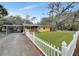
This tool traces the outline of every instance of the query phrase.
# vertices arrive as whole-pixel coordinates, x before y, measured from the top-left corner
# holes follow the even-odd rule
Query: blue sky
[[[9,15],[19,15],[23,17],[23,18],[27,16],[25,15],[30,15],[32,18],[33,16],[37,17],[38,21],[42,18],[41,17],[45,16],[41,14],[46,13],[47,13],[47,8],[46,7],[47,3],[45,2],[0,2],[0,4],[2,4],[8,11]]]
[[[23,18],[27,16],[25,15],[30,15],[32,18],[33,16],[37,17],[38,21],[37,19],[38,22],[44,15],[41,14],[46,13],[47,13],[48,9],[46,7],[48,3],[46,2],[0,2],[0,4],[2,4],[8,11],[9,15],[19,15],[23,17]],[[76,10],[74,9],[79,9],[78,5],[79,7],[79,4],[77,4],[77,6],[73,9]],[[45,16],[47,16],[46,14]]]

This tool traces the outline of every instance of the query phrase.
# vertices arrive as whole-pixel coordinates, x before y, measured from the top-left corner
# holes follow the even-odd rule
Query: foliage
[[[8,11],[7,11],[5,7],[4,9],[4,6],[0,4],[0,18],[4,16],[8,15]]]
[[[36,17],[32,17],[31,20],[34,24],[37,19]]]
[[[59,26],[63,20],[67,20],[65,19],[68,14],[69,11],[71,14],[72,9],[74,8],[76,3],[72,2],[65,3],[63,2],[64,3],[58,2],[51,2],[53,3],[49,3],[48,6],[48,11],[49,17],[52,17],[52,22],[51,22],[54,27],[55,27],[55,31],[56,29],[57,31]],[[63,18],[63,16],[64,16],[64,17]],[[57,18],[58,18],[58,19],[57,20]]]
[[[71,11],[71,9],[73,9],[75,3],[73,2],[66,2],[68,3],[61,2],[63,3],[59,2],[52,2],[48,4],[49,13],[48,11],[49,15],[54,15],[55,14],[59,16],[60,15],[66,11]],[[65,6],[64,7],[64,5],[65,5]]]
[[[41,20],[40,24],[44,25],[45,23],[45,25],[48,24],[53,25],[51,26],[55,29],[53,30],[68,30],[75,31],[79,29],[79,24],[78,26],[79,20],[79,10],[72,11],[75,6],[75,4],[78,4],[76,3],[70,2],[66,3],[54,2],[50,3],[48,5],[48,11],[49,17],[43,17]],[[65,6],[64,7],[64,5],[65,5]]]
[[[42,25],[50,25],[52,20],[50,19],[48,18],[50,17],[43,17],[40,23]]]
[[[25,21],[26,25],[28,22],[28,24],[33,22],[30,21],[25,19],[23,19],[19,16],[9,16],[5,18],[2,18],[0,21],[4,23],[3,24],[7,25],[5,24],[10,25],[16,24],[17,25],[22,25]]]
[[[23,19],[25,24],[34,24],[29,20]]]

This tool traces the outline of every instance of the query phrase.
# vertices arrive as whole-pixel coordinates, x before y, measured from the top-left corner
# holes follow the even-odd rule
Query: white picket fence
[[[75,32],[73,35],[73,39],[68,46],[67,45],[65,50],[67,51],[67,54],[65,53],[66,56],[72,56],[76,47],[77,40],[79,35],[79,31]]]
[[[33,33],[27,32],[24,34],[29,37],[28,38],[40,49],[40,50],[44,55],[51,56],[72,56],[74,52],[74,50],[76,46],[77,38],[79,34],[78,35],[79,32],[77,32],[73,35],[73,39],[68,46],[64,40],[61,44],[61,48],[57,47],[54,45],[48,42],[44,41],[37,37],[36,38],[34,31]]]

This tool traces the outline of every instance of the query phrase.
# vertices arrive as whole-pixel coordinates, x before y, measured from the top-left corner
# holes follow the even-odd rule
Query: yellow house
[[[25,32],[30,32],[34,31],[41,32],[50,32],[52,29],[53,28],[49,25],[39,25],[29,24],[25,24],[24,29]]]
[[[38,29],[37,27],[38,32],[50,32],[51,31],[51,27],[49,26],[44,25],[40,26]]]

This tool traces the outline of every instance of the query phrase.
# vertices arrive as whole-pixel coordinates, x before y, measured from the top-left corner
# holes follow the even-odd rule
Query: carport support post
[[[67,45],[65,41],[63,41],[62,44],[61,48],[62,52],[62,54],[61,52],[62,56],[67,56]]]
[[[7,39],[7,25],[6,27],[6,41]]]

